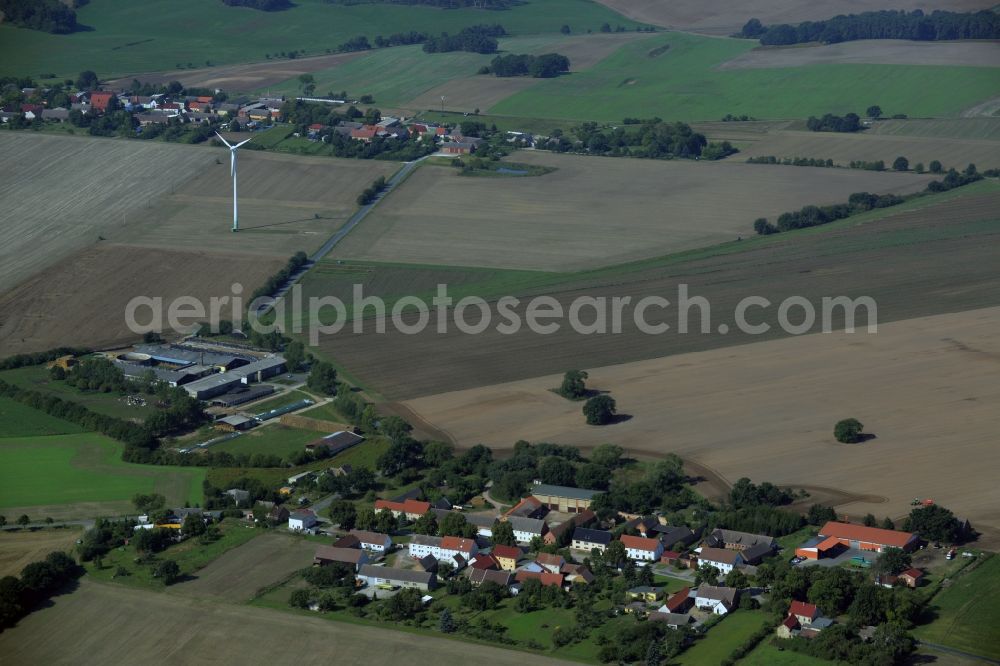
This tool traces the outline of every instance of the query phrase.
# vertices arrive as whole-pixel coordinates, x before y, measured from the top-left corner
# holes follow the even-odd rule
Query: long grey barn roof
[[[536,496],[540,494],[575,499],[590,500],[596,495],[600,493],[600,491],[554,485],[543,484],[539,484],[534,486],[530,489],[532,494]]]
[[[388,567],[375,566],[366,564],[361,567],[358,573],[359,577],[366,577],[397,581],[429,584],[434,578],[433,572],[426,572],[409,569],[399,569]]]

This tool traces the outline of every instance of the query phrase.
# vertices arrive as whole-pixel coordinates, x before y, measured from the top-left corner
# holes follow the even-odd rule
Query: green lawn
[[[778,649],[781,644],[780,639],[765,639],[749,654],[737,663],[741,666],[829,666],[832,662],[789,650]]]
[[[213,446],[212,450],[229,452],[235,454],[254,454],[258,453],[269,454],[286,457],[297,451],[303,450],[306,444],[331,433],[289,427],[276,423],[258,427],[249,431],[234,439]]]
[[[515,640],[522,641],[536,640],[548,649],[554,648],[551,638],[556,628],[574,626],[574,615],[572,609],[554,608],[547,608],[527,613],[518,612],[513,606],[513,599],[507,599],[500,608],[481,615],[488,617],[493,621],[501,623],[508,628],[507,635]]]
[[[227,519],[219,525],[223,535],[218,540],[208,544],[203,544],[195,537],[169,547],[164,551],[156,555],[156,561],[173,560],[177,562],[183,575],[190,575],[207,565],[227,551],[246,543],[255,537],[265,533],[264,530],[253,528],[238,520]],[[163,581],[152,576],[154,564],[138,564],[134,561],[138,553],[130,546],[125,546],[109,552],[104,558],[100,570],[92,562],[86,565],[88,574],[99,580],[116,582],[132,586],[159,589],[164,589]],[[112,578],[120,567],[126,569],[130,575]]]
[[[905,113],[917,117],[950,116],[996,94],[996,70],[986,67],[927,66],[856,64],[821,64],[790,68],[719,70],[715,67],[757,46],[750,40],[705,37],[684,33],[669,33],[627,44],[589,70],[544,81],[503,100],[489,110],[491,114],[579,120],[621,121],[624,117],[660,117],[670,120],[717,120],[727,114],[748,114],[758,119],[779,118],[800,118],[827,113],[862,112],[869,104],[878,103],[887,114]],[[652,58],[650,51],[667,44],[670,49]]]
[[[690,666],[700,666],[708,664],[719,664],[756,631],[769,621],[767,614],[757,611],[736,610],[728,614],[721,622],[709,629],[706,635],[684,652],[673,663]]]
[[[654,575],[654,585],[658,587],[662,587],[666,595],[672,594],[685,587],[690,587],[694,585],[691,582],[683,579],[670,576],[660,575]]]
[[[993,555],[970,571],[960,575],[930,601],[929,609],[936,617],[933,622],[916,628],[913,633],[918,639],[947,646],[993,659],[1000,659],[1000,566],[1000,557]]]
[[[157,409],[150,404],[143,406],[131,406],[126,404],[123,397],[116,393],[87,392],[81,391],[65,382],[50,379],[48,369],[43,365],[34,365],[0,372],[0,380],[4,381],[22,388],[50,395],[79,404],[95,412],[125,419],[143,419]],[[4,427],[0,424],[0,432],[5,431]]]
[[[92,433],[30,437],[0,438],[0,508],[69,505],[98,504],[91,516],[103,508],[109,510],[127,510],[129,501],[134,494],[155,492],[165,495],[171,505],[200,502],[202,498],[201,483],[205,476],[205,468],[183,468],[125,463],[121,460],[122,444],[105,436]]]
[[[344,416],[336,409],[332,403],[326,403],[315,407],[310,408],[299,413],[299,415],[310,418],[330,421],[338,423],[346,423]]]
[[[49,415],[8,398],[0,397],[0,437],[25,437],[49,435],[83,433],[84,429],[73,423]]]
[[[346,6],[315,0],[296,0],[294,8],[272,13],[224,5],[220,0],[94,0],[77,10],[78,21],[91,29],[67,35],[57,35],[0,25],[0,70],[1,74],[75,76],[80,70],[91,69],[103,77],[186,67],[266,60],[264,55],[303,49],[307,55],[319,55],[360,34],[369,37],[409,31],[453,32],[474,24],[499,22],[513,35],[556,33],[565,22],[577,33],[598,29],[603,22],[631,27],[636,24],[597,3],[584,0],[532,0],[501,13],[470,8],[442,10],[430,7],[375,3]]]

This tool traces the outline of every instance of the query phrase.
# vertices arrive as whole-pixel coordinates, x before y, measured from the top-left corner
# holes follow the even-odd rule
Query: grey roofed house
[[[226,490],[224,494],[225,494],[233,498],[234,501],[238,503],[243,502],[248,502],[250,498],[250,492],[242,489],[235,488]]]
[[[445,518],[454,511],[451,510],[436,508],[432,507],[430,510],[435,516],[438,522],[439,522]]]
[[[418,560],[420,567],[426,572],[436,572],[438,568],[438,560],[433,555],[429,554]]]
[[[366,564],[361,566],[358,574],[360,578],[380,580],[427,587],[433,586],[437,576],[432,572],[421,571],[410,569],[399,569]]]
[[[738,551],[709,547],[703,547],[698,556],[699,562],[716,562],[731,565],[737,564],[737,559],[742,557],[742,553]]]
[[[522,532],[539,535],[543,534],[545,527],[545,521],[540,519],[534,519],[515,516],[508,517],[508,521],[512,526],[514,531]]]
[[[472,585],[477,586],[488,581],[493,582],[505,587],[510,585],[514,577],[512,573],[508,571],[498,570],[469,568],[466,573]]]
[[[613,536],[611,532],[600,530],[577,527],[573,533],[572,540],[589,543],[593,543],[606,546],[612,541]]]
[[[685,526],[656,525],[652,529],[655,537],[659,539],[664,546],[668,548],[679,542],[685,545],[689,545],[697,539],[697,535],[689,528]]]
[[[141,113],[135,115],[136,120],[142,125],[159,124],[169,124],[170,119],[178,116],[174,116],[157,113]]]
[[[431,503],[432,508],[445,509],[450,510],[453,505],[451,501],[443,496],[438,498]]]
[[[701,598],[725,602],[728,606],[732,607],[735,605],[739,590],[730,587],[702,585],[693,595],[696,599]]]
[[[719,547],[726,547],[730,544],[734,547],[745,549],[763,543],[774,545],[776,542],[774,538],[766,535],[762,535],[726,529],[719,528],[714,530],[706,540],[710,546]]]
[[[43,120],[56,120],[62,122],[68,121],[69,116],[69,112],[66,108],[58,107],[60,108],[47,109],[43,109],[41,116]]]
[[[668,626],[675,627],[685,626],[691,622],[691,616],[687,614],[673,613],[656,611],[649,614],[647,619],[651,622],[658,621],[665,622]]]
[[[588,500],[592,499],[595,495],[600,494],[600,491],[569,487],[545,484],[538,484],[531,487],[528,491],[535,496],[542,495],[564,497],[573,499]]]
[[[443,539],[440,537],[432,535],[414,534],[411,538],[410,543],[419,545],[435,547],[440,546]]]
[[[742,551],[742,555],[745,562],[749,564],[757,564],[765,557],[771,554],[774,550],[773,546],[769,543],[761,542]]]
[[[491,529],[498,519],[498,516],[481,513],[471,513],[469,514],[464,514],[467,522],[479,528],[484,528]]]

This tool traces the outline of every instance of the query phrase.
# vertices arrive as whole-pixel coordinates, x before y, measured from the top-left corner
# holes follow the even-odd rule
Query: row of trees
[[[926,14],[919,9],[911,12],[887,10],[863,12],[858,14],[841,15],[822,21],[808,21],[797,24],[779,24],[765,27],[757,18],[750,19],[736,36],[759,39],[762,45],[786,45],[813,42],[832,43],[868,39],[900,39],[926,41],[970,39],[1000,39],[1000,15],[990,10],[966,13],[939,11]]]
[[[670,123],[655,118],[647,122],[635,122],[623,127],[605,128],[594,122],[586,122],[572,129],[579,141],[573,142],[566,139],[561,131],[554,131],[548,140],[539,143],[538,147],[559,152],[579,152],[583,153],[658,159],[687,158],[719,159],[739,151],[728,142],[710,145],[704,135],[694,131],[688,124],[680,122]]]
[[[372,203],[382,191],[386,190],[387,184],[384,176],[379,176],[371,185],[360,193],[357,198],[357,202],[359,206],[364,206]]]
[[[570,61],[566,56],[556,53],[550,53],[536,56],[529,54],[510,54],[498,56],[491,61],[490,65],[480,68],[479,74],[492,74],[498,77],[530,76],[536,78],[553,78],[570,70]]]
[[[291,0],[222,0],[222,2],[228,6],[233,6],[244,7],[264,11],[279,11],[288,9],[294,6]]]
[[[497,38],[508,34],[500,24],[481,24],[464,28],[454,35],[444,33],[436,37],[428,37],[423,44],[423,50],[427,53],[439,53],[457,51],[465,51],[483,54],[496,53],[498,49],[498,43]]]

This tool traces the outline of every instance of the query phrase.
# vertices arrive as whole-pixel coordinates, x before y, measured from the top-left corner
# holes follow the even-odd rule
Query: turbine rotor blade
[[[233,146],[233,149],[236,149],[242,146],[251,141],[251,137]]]
[[[225,138],[220,134],[217,132],[215,132],[218,137],[228,148],[232,149],[232,145],[227,142]]]

